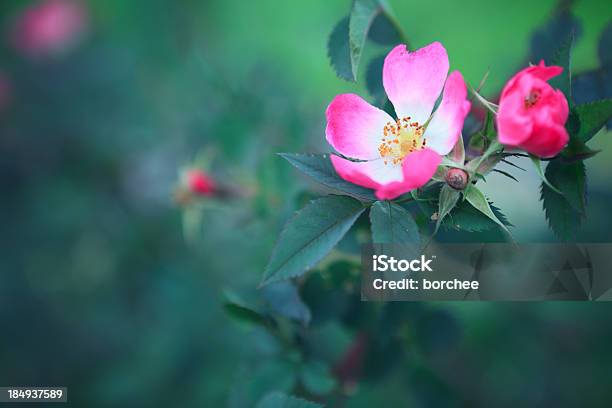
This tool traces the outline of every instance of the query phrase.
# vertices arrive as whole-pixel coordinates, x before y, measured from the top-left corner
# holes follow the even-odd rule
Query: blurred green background
[[[274,153],[329,150],[324,139],[324,110],[335,94],[345,92],[367,93],[361,80],[356,85],[338,80],[329,64],[325,43],[334,23],[349,11],[350,1],[228,1],[100,0],[87,2],[88,20],[86,34],[67,51],[34,59],[19,52],[10,40],[11,27],[31,1],[3,0],[1,6],[0,72],[9,84],[9,99],[0,112],[1,257],[0,310],[0,386],[52,385],[69,387],[70,406],[106,407],[113,406],[253,406],[262,394],[275,389],[292,391],[282,364],[275,357],[274,344],[264,332],[235,323],[223,312],[224,291],[255,290],[280,227],[313,186]],[[374,381],[360,381],[344,404],[359,408],[383,402],[393,406],[609,406],[612,326],[608,304],[446,304],[397,306],[402,318],[413,319],[417,342],[402,346],[409,359]],[[451,63],[474,87],[491,70],[483,92],[495,95],[511,75],[526,64],[531,35],[549,19],[557,3],[553,1],[389,1],[414,49],[438,39],[447,48]],[[532,171],[515,173],[521,184],[492,175],[484,189],[513,222],[515,237],[521,242],[553,240],[538,201],[538,175]],[[586,162],[590,185],[589,217],[580,237],[584,241],[610,241],[610,161],[612,154],[611,134],[602,131],[591,146],[604,151]],[[173,199],[181,170],[204,152],[208,169],[218,181],[252,193],[247,199],[206,200],[195,208],[181,209]],[[612,16],[608,1],[585,0],[572,3],[572,11],[582,26],[573,58],[575,73],[598,67],[598,37]],[[313,324],[311,334],[325,344],[329,362],[337,361],[356,335],[335,321]],[[395,356],[371,353],[384,364]]]

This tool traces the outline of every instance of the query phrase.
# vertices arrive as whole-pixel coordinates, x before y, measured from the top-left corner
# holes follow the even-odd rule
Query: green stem
[[[494,104],[495,103],[490,102],[483,97],[475,90],[470,86],[469,87],[470,91],[482,105],[492,112],[492,113],[497,114],[498,105]]]
[[[477,172],[479,168],[482,163],[499,149],[503,149],[503,145],[499,143],[498,139],[494,139],[491,143],[491,144],[483,154],[478,161],[474,168],[474,172]]]

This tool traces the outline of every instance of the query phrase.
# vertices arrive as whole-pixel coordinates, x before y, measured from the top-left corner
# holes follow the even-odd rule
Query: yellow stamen
[[[423,138],[424,128],[416,122],[410,122],[411,117],[404,117],[394,122],[388,122],[383,129],[383,137],[378,149],[379,153],[385,164],[391,163],[394,165],[400,164],[404,157],[417,150],[423,149],[426,145],[426,140]],[[393,135],[392,139],[388,139],[389,134]]]

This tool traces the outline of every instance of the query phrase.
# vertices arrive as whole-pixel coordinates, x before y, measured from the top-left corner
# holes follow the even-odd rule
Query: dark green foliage
[[[455,190],[448,185],[444,184],[441,189],[438,201],[438,208],[435,232],[437,232],[440,226],[445,219],[448,214],[454,209],[461,195],[459,191]]]
[[[574,77],[572,82],[573,96],[576,102],[580,104],[593,102],[612,98],[612,22],[609,22],[600,35],[599,45],[598,43],[599,67],[592,70],[580,73]],[[612,125],[612,118],[607,123],[608,130]]]
[[[238,321],[253,324],[265,324],[265,318],[260,314],[253,310],[241,305],[234,303],[228,302],[224,304],[224,308],[227,314]]]
[[[388,45],[395,45],[403,41],[403,35],[388,6],[384,0],[353,0],[350,14],[339,21],[334,28],[328,39],[328,54],[332,66],[340,78],[350,81],[356,81],[358,76],[359,68],[365,45],[368,38],[379,44]]]
[[[266,286],[261,289],[262,297],[267,304],[271,313],[292,319],[300,323],[305,326],[309,324],[311,317],[310,311],[300,298],[298,291],[295,285],[289,282],[278,282]]]
[[[402,43],[402,34],[392,16],[388,13],[383,12],[377,15],[374,19],[372,23],[368,34],[368,38],[381,45],[392,46]]]
[[[553,191],[544,183],[541,187],[541,198],[543,206],[549,225],[556,235],[563,240],[569,240],[575,236],[578,229],[585,218],[587,189],[585,167],[583,162],[565,163],[558,159],[550,162],[546,169],[546,178],[558,189],[563,193],[561,195]]]
[[[441,228],[469,232],[481,232],[491,230],[500,226],[487,216],[475,208],[470,203],[465,200],[459,200],[456,205],[448,215],[444,219],[441,224]],[[431,217],[440,210],[437,202],[428,200],[433,200],[439,196],[440,186],[436,186],[420,194],[419,199],[428,201],[419,201],[418,205],[425,215],[429,223],[434,223],[437,219],[438,215]],[[501,211],[491,202],[488,203],[494,215],[498,219],[507,227],[511,227],[512,225]]]
[[[410,212],[397,204],[387,201],[377,201],[372,206],[370,212],[370,216],[372,232],[372,242],[377,243],[413,244],[420,245],[420,238],[418,228]]]
[[[341,19],[335,26],[328,40],[328,55],[331,64],[339,78],[349,81],[354,81],[349,45],[349,17],[347,16]]]
[[[612,99],[605,99],[583,104],[576,105],[571,115],[576,115],[574,119],[578,122],[572,126],[576,127],[572,133],[573,138],[577,139],[582,142],[588,142],[612,117]]]
[[[560,8],[554,11],[552,17],[532,35],[529,58],[529,61],[536,64],[543,59],[549,66],[557,56],[560,48],[560,42],[565,40],[571,36],[578,39],[581,35],[582,29],[580,22],[573,14],[569,8],[569,2],[559,2]]]
[[[549,82],[552,87],[561,90],[567,98],[570,109],[573,105],[572,90],[571,84],[572,78],[572,66],[571,66],[574,41],[574,32],[572,31],[560,45],[553,57],[549,65],[557,65],[563,67],[563,72],[559,75],[551,79]]]
[[[298,212],[288,221],[280,235],[267,267],[264,272],[262,284],[267,284],[272,282],[301,276],[331,251],[352,225],[365,208],[357,201],[345,196],[335,196],[331,195],[314,201]]]
[[[319,404],[308,401],[291,396],[278,392],[273,392],[268,394],[261,399],[255,408],[323,408],[324,406]]]
[[[377,104],[393,114],[382,88],[382,60],[389,48],[405,39],[384,3],[376,5],[375,17],[368,11],[355,33],[359,84],[339,83],[331,70],[325,73],[324,33],[341,14],[332,2],[220,2],[148,0],[83,2],[90,10],[90,31],[76,47],[49,59],[30,59],[18,53],[9,37],[17,12],[39,2],[7,0],[0,3],[4,40],[0,45],[0,70],[11,82],[11,101],[0,109],[0,178],[2,186],[2,275],[0,316],[3,323],[1,377],[11,384],[67,385],[71,405],[98,408],[112,406],[182,407],[331,406],[596,406],[609,399],[609,312],[596,305],[546,305],[546,310],[493,304],[478,311],[468,305],[418,302],[374,303],[360,301],[359,244],[371,241],[369,212],[363,211],[345,239],[315,270],[298,278],[256,288],[282,224],[297,209],[319,196],[315,184],[302,179],[275,153],[324,149],[325,106],[336,92],[356,92],[364,96],[363,79]],[[419,35],[418,47],[449,34],[457,39],[444,44],[467,78],[475,76],[491,61],[503,60],[519,69],[526,61],[510,59],[520,44],[488,48],[475,60],[457,54],[456,44],[470,44],[484,32],[498,33],[506,28],[491,23],[486,2],[458,7],[446,1],[434,6],[394,1],[406,27]],[[185,209],[173,201],[178,170],[195,163],[200,149],[210,153],[209,170],[218,182],[241,193],[229,201],[201,198]],[[461,199],[442,223],[441,241],[454,234],[461,242],[486,236],[465,231],[500,230],[494,222]],[[601,67],[574,77],[574,96],[579,104],[609,98],[609,36],[603,34],[599,47]],[[361,199],[360,208],[376,201],[373,192],[340,180],[327,160],[284,157],[327,188]],[[348,14],[338,26],[329,51],[340,77],[354,79]],[[593,192],[590,218],[600,240],[609,240],[606,203],[611,199],[600,184]],[[399,204],[433,231],[432,213],[439,211],[437,190],[424,216],[415,203]],[[589,139],[602,119],[578,119],[572,124]],[[573,142],[559,165],[586,157],[588,150]],[[474,6],[486,13],[477,26],[457,17]],[[582,24],[590,26],[595,4],[581,3]],[[531,23],[519,18],[511,27],[519,41]],[[180,223],[182,212],[195,223],[189,240]],[[603,151],[588,171],[602,172]],[[533,2],[531,12],[543,16],[547,5]],[[579,66],[595,66],[587,54]],[[536,226],[521,225],[527,232],[540,233]],[[507,224],[497,208],[490,206],[496,217]],[[542,348],[540,339],[555,339]],[[226,287],[240,296],[222,294]],[[566,202],[580,203],[579,194]],[[354,12],[349,1],[344,12]]]
[[[312,361],[305,364],[301,369],[300,378],[303,385],[309,392],[315,395],[325,395],[331,393],[337,383],[331,372],[329,367],[324,363],[320,361]]]
[[[471,205],[465,201],[461,201],[451,213],[447,221],[443,223],[444,226],[462,231],[473,232],[487,231],[493,228],[499,228],[498,224],[493,221]],[[497,218],[507,227],[513,226],[512,225],[501,211],[490,202],[488,203],[496,218]]]
[[[343,192],[360,199],[373,201],[376,200],[372,190],[364,188],[348,182],[339,177],[332,165],[328,154],[310,154],[288,153],[282,153],[279,155],[288,161],[295,167],[305,174],[311,177],[316,181],[330,188]]]
[[[372,59],[368,66],[365,80],[367,89],[374,99],[373,100],[374,105],[382,108],[387,101],[387,97],[382,82],[382,75],[385,56],[381,55]]]
[[[383,9],[383,2],[380,0],[354,0],[350,16],[349,27],[349,39],[350,55],[353,77],[356,80],[363,51],[369,30],[375,18]]]
[[[493,211],[488,200],[486,198],[482,192],[473,185],[470,185],[464,192],[464,196],[466,201],[468,202],[476,209],[498,225],[507,232],[508,232],[507,226],[499,219]]]

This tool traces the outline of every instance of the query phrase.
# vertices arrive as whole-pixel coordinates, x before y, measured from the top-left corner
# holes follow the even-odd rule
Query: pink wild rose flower
[[[556,155],[568,144],[569,136],[564,126],[567,120],[569,111],[567,99],[561,91],[552,88],[546,81],[560,74],[564,68],[557,66],[546,66],[542,60],[539,65],[526,68],[519,72],[507,83],[502,92],[497,116],[498,138],[501,143],[508,146],[520,148],[539,157],[551,157]]]
[[[337,173],[345,180],[364,187],[374,189],[377,199],[392,199],[424,185],[432,178],[444,155],[450,152],[460,136],[465,118],[470,108],[466,86],[461,74],[457,70],[448,75],[449,63],[447,52],[440,43],[436,42],[410,53],[404,45],[397,45],[385,58],[383,69],[383,85],[387,95],[394,107],[398,119],[394,119],[385,112],[371,105],[355,94],[343,94],[336,96],[327,109],[326,137],[331,146],[342,155],[363,161],[358,162],[347,160],[336,155],[331,156],[332,163]],[[435,103],[443,90],[442,100],[437,110],[432,114]]]
[[[31,57],[43,57],[64,52],[76,43],[87,26],[87,12],[82,2],[75,0],[43,0],[27,8],[18,17],[12,30],[12,40],[15,48],[24,54]]]

